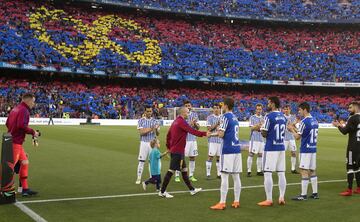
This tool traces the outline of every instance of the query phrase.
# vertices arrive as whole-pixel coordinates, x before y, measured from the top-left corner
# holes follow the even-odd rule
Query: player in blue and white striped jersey
[[[314,199],[319,199],[318,192],[318,185],[316,173],[316,159],[317,145],[318,129],[319,125],[316,119],[310,115],[310,106],[307,102],[302,102],[298,107],[300,116],[303,117],[298,130],[295,129],[294,124],[289,124],[288,127],[291,131],[295,138],[299,140],[301,137],[300,158],[300,164],[299,166],[302,178],[301,183],[301,194],[291,199],[301,201],[307,199],[307,191],[309,180],[311,181],[313,193],[310,197]]]
[[[221,152],[222,138],[218,137],[219,136],[215,136],[213,137],[209,137],[208,142],[208,159],[206,162],[206,174],[208,179],[209,179],[211,175],[211,171],[212,163],[214,156],[216,156],[216,158],[217,177],[220,178],[220,167],[219,160]],[[207,126],[208,130],[212,133],[217,131],[220,124],[221,113],[220,106],[217,102],[213,106],[213,114],[209,115],[207,118]]]
[[[251,129],[250,139],[249,154],[247,161],[247,176],[251,178],[251,172],[253,160],[253,157],[256,153],[257,157],[257,173],[258,177],[263,175],[262,168],[262,156],[264,148],[265,143],[260,131],[261,126],[264,120],[262,115],[263,109],[263,108],[262,104],[257,104],[256,107],[255,114],[250,117],[249,122],[249,126]]]
[[[299,174],[296,170],[296,158],[297,160],[296,151],[297,149],[295,139],[292,133],[287,129],[285,131],[285,136],[284,143],[286,152],[287,150],[291,152],[291,172],[294,174]],[[282,110],[288,122],[288,124],[295,124],[296,122],[296,116],[291,114],[291,109],[290,105],[285,105]]]
[[[149,154],[151,150],[150,142],[155,139],[155,137],[159,135],[160,131],[160,125],[158,121],[152,117],[153,111],[152,112],[152,107],[148,106],[146,106],[144,115],[145,116],[138,120],[137,130],[138,129],[140,136],[140,147],[139,154],[138,158],[139,162],[137,170],[137,177],[136,184],[140,184],[145,162],[148,158]]]
[[[198,156],[198,148],[196,138],[197,137],[189,133],[187,135],[186,141],[185,152],[184,156],[189,158],[189,177],[190,181],[195,182],[198,180],[194,177],[195,165],[195,157]],[[187,120],[188,124],[193,128],[197,130],[201,127],[200,126],[198,122],[199,120],[197,113],[193,112],[192,109],[192,105],[190,101],[184,101],[184,106],[189,109],[190,113]],[[175,182],[180,182],[180,172],[176,170],[175,175]]]

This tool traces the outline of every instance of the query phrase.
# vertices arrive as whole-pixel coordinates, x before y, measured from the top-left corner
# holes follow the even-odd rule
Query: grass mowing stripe
[[[120,198],[129,197],[144,196],[157,195],[158,193],[156,192],[154,193],[146,193],[126,194],[118,195],[98,196],[88,197],[68,198],[49,199],[43,200],[23,201],[17,203],[27,204],[36,203],[61,202],[67,201],[88,200],[101,199]],[[320,181],[318,182],[319,184],[324,183],[332,183],[343,182],[347,180],[327,180],[325,181]],[[254,185],[252,186],[243,186],[242,189],[262,188],[265,185]],[[205,189],[200,192],[207,192],[218,191],[221,189],[215,188],[211,189]],[[190,191],[186,190],[188,191],[177,191],[169,192],[172,194],[178,194],[187,193]],[[288,183],[287,186],[290,186],[299,185],[302,183]],[[278,184],[274,184],[274,186],[278,186]],[[230,188],[228,189],[232,189],[234,188]]]
[[[24,204],[20,202],[16,202],[14,205],[20,209],[20,210],[26,214],[35,221],[38,222],[48,222],[38,214],[32,210],[28,207],[24,205]]]

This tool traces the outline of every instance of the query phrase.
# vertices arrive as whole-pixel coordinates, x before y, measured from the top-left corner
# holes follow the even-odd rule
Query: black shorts
[[[351,170],[356,171],[360,169],[360,152],[358,152],[348,151],[347,154],[346,158],[347,170]]]
[[[180,154],[171,154],[170,166],[170,170],[177,171],[175,170],[180,171],[185,168],[186,168],[186,164],[184,159],[184,155]]]

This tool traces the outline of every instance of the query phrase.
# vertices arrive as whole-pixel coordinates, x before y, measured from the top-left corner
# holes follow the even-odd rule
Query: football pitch
[[[39,141],[40,145],[36,148],[32,147],[29,136],[24,146],[29,156],[30,163],[29,174],[29,186],[40,193],[35,198],[26,198],[18,197],[19,206],[11,205],[0,205],[0,222],[17,222],[34,221],[19,209],[22,207],[46,221],[144,221],[148,222],[171,221],[214,221],[218,222],[245,221],[358,221],[359,217],[360,195],[349,197],[342,197],[337,194],[346,188],[345,176],[345,152],[347,140],[347,136],[343,136],[335,129],[319,129],[317,161],[320,199],[297,202],[291,201],[290,198],[300,193],[300,176],[290,174],[290,153],[287,153],[287,177],[286,206],[280,206],[276,204],[269,208],[258,207],[256,203],[265,199],[263,177],[255,176],[248,178],[243,172],[241,179],[243,188],[241,194],[241,207],[237,209],[229,208],[233,198],[233,191],[229,189],[228,198],[228,208],[223,211],[211,211],[208,207],[219,201],[219,194],[220,180],[215,178],[216,172],[215,162],[213,163],[211,180],[205,180],[205,161],[207,157],[207,143],[205,138],[198,139],[199,149],[200,154],[196,161],[195,177],[199,180],[192,184],[196,187],[202,187],[205,191],[191,197],[184,183],[175,183],[173,178],[168,187],[168,191],[176,197],[172,199],[163,199],[158,197],[154,187],[149,185],[146,193],[140,185],[135,185],[139,144],[139,138],[136,127],[86,126],[41,126],[33,128],[42,131],[42,136]],[[162,144],[161,151],[165,150],[165,139],[167,128],[162,126],[160,139]],[[249,128],[240,128],[240,139],[249,139]],[[162,161],[162,177],[168,168],[170,160],[165,156]],[[243,152],[243,168],[245,172],[247,152]],[[278,193],[278,187],[274,187],[273,196],[277,201]],[[143,180],[148,178],[148,170],[144,170]],[[274,183],[277,184],[277,176],[273,175]],[[0,131],[4,133],[5,127],[1,126]],[[252,168],[255,170],[255,160]]]

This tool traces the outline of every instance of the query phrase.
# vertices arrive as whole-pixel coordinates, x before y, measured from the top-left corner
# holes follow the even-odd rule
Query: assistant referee
[[[170,167],[166,174],[164,178],[159,196],[167,198],[172,198],[173,196],[166,192],[167,187],[175,171],[181,171],[183,180],[189,189],[191,195],[194,195],[203,189],[199,188],[194,188],[191,183],[189,179],[186,164],[184,160],[184,154],[186,142],[186,137],[188,133],[192,134],[198,137],[202,137],[209,136],[210,133],[196,130],[189,126],[186,120],[189,115],[189,109],[185,107],[181,107],[179,110],[179,116],[175,119],[170,128],[167,135],[167,139],[166,146],[170,153],[171,157],[170,163]]]

